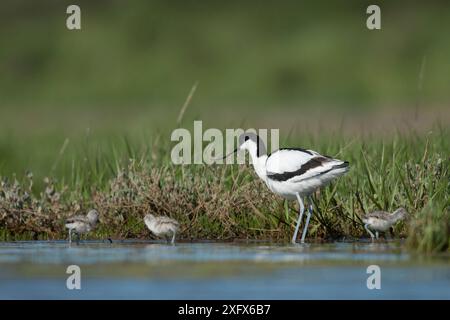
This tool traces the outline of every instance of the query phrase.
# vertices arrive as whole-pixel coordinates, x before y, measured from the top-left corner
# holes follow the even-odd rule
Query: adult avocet
[[[90,210],[86,216],[81,215],[77,215],[67,219],[65,225],[66,228],[69,229],[69,243],[73,242],[72,241],[72,231],[77,234],[79,240],[81,234],[87,233],[91,231],[95,228],[98,221],[99,213],[95,210]]]
[[[309,223],[312,213],[312,201],[310,195],[317,189],[324,186],[334,179],[346,173],[349,169],[349,165],[348,161],[343,161],[326,156],[321,155],[315,151],[298,148],[288,148],[280,149],[268,155],[263,141],[255,133],[244,133],[239,138],[239,146],[231,153],[225,156],[225,158],[239,150],[247,150],[251,157],[253,166],[257,175],[263,180],[271,191],[287,199],[292,200],[297,199],[300,206],[299,215],[292,240],[292,244],[296,242],[298,231],[304,212],[304,204],[302,198],[309,197],[309,208],[306,222],[302,233],[301,242],[304,243]]]

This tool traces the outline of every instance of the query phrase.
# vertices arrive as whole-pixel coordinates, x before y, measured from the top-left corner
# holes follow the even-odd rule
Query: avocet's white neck
[[[249,153],[252,160],[252,164],[258,176],[265,182],[266,182],[267,175],[266,170],[266,161],[268,157],[266,154],[258,156],[256,143],[249,143],[246,147],[245,149],[247,149]]]

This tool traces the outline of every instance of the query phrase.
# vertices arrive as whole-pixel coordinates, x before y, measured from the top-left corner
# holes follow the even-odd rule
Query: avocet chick
[[[362,220],[365,225],[364,227],[370,235],[373,241],[375,236],[370,229],[374,230],[376,235],[376,239],[380,238],[379,237],[379,232],[385,232],[391,228],[395,223],[403,219],[409,215],[407,211],[403,208],[400,208],[393,212],[394,213],[390,213],[383,211],[377,211],[367,214],[362,217]]]
[[[170,236],[172,245],[175,241],[176,234],[179,227],[179,223],[175,220],[171,218],[164,216],[155,217],[153,214],[148,214],[144,217],[144,221],[149,230],[154,234],[159,237],[164,236],[168,242]]]
[[[93,230],[96,226],[98,221],[99,215],[96,210],[90,210],[86,216],[81,215],[77,215],[69,218],[66,221],[65,227],[69,230],[69,243],[73,242],[72,241],[72,231],[77,235],[79,240],[81,234],[87,233]]]

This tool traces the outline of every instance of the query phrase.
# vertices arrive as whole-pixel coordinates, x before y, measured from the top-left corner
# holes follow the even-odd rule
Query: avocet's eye
[[[244,141],[246,141],[250,139],[250,137],[249,136],[245,136]]]

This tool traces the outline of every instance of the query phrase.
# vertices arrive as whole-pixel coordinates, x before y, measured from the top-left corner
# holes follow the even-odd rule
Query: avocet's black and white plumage
[[[266,184],[271,191],[287,199],[294,200],[296,198],[300,206],[300,211],[292,242],[296,242],[299,227],[303,216],[304,210],[303,198],[309,196],[317,189],[324,186],[334,179],[346,173],[349,169],[349,164],[348,162],[321,155],[315,151],[298,148],[288,148],[280,149],[268,155],[264,144],[260,138],[254,133],[244,133],[239,138],[239,147],[234,152],[238,150],[247,150],[251,157],[254,168],[257,174]],[[307,218],[302,235],[301,241],[304,242],[312,212],[312,202],[310,197],[310,203]]]

